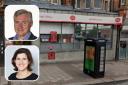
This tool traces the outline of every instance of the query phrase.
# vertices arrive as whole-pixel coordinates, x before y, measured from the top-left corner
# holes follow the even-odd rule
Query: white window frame
[[[127,0],[121,0],[121,5],[125,5],[126,1]]]
[[[75,2],[76,4],[75,4],[75,8],[80,9],[80,7],[78,7],[78,1],[79,1],[79,4],[81,0],[75,0]],[[79,5],[80,5],[80,4]]]

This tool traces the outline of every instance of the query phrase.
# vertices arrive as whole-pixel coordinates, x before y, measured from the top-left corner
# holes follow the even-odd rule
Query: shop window
[[[99,28],[98,33],[98,38],[102,38],[107,40],[107,44],[106,42],[107,49],[113,48],[112,47],[112,37],[113,33],[112,26],[110,25],[98,25],[98,30]]]
[[[97,31],[98,33],[97,25],[95,24],[87,24],[86,29],[86,34],[87,38],[97,38]]]
[[[81,36],[81,25],[80,24],[76,24],[75,27],[75,37],[78,38]]]
[[[100,38],[108,40],[107,41],[107,46],[108,50],[110,48],[112,48],[112,34],[113,34],[111,25],[103,25],[91,24],[87,24],[86,27],[86,33],[84,34],[86,37],[87,38],[95,38],[100,39]]]
[[[44,43],[47,42],[49,42],[50,36],[50,34],[41,34],[40,37],[40,41]]]
[[[43,43],[58,43],[60,38],[60,35],[58,34],[55,36],[57,37],[56,40],[52,39],[51,38],[52,35],[50,34],[41,34],[40,37],[40,41]]]
[[[62,42],[65,43],[73,43],[73,39],[72,34],[63,34],[62,37]]]
[[[55,29],[57,26],[52,28],[53,30],[54,28],[54,31],[51,31],[51,30],[46,34],[40,34],[41,48],[41,52],[47,52],[49,51],[48,47],[50,46],[54,46],[54,51],[58,52],[67,51],[77,51],[75,50],[79,51],[84,50],[84,39],[89,38],[103,38],[107,40],[107,48],[112,48],[112,36],[113,34],[112,25],[106,25],[90,24],[82,24],[78,23],[74,25],[75,24],[67,23],[62,23],[61,27],[59,24],[58,26],[60,26],[60,31],[55,30]],[[57,32],[57,41],[55,42],[51,42],[51,35],[52,33],[50,32]],[[48,27],[50,27],[49,25]]]

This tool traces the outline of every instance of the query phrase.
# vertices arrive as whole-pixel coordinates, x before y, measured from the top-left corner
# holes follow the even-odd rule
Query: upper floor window
[[[72,6],[73,5],[73,1],[75,0],[61,0],[62,5]]]
[[[84,9],[85,7],[85,0],[75,0],[75,8],[79,8]]]
[[[80,8],[80,0],[76,0],[76,8]]]
[[[53,4],[60,4],[62,2],[59,0],[48,0]]]
[[[86,8],[91,8],[91,0],[86,0]]]
[[[102,4],[102,0],[93,0],[94,2],[94,7],[97,8],[101,8]]]
[[[103,9],[107,11],[109,11],[109,2],[107,1],[102,2],[104,3]]]
[[[85,0],[86,9],[87,8],[102,8],[103,2],[105,0]]]
[[[126,0],[121,0],[121,5],[125,5]]]

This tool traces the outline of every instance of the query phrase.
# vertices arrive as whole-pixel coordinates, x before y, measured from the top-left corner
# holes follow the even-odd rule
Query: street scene
[[[62,85],[128,85],[128,0],[3,0],[0,5],[0,59],[0,85]]]

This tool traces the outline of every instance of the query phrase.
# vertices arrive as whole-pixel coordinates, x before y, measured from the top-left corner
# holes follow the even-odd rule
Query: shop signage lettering
[[[112,17],[98,16],[91,16],[77,15],[73,14],[75,15],[69,14],[64,14],[50,13],[40,13],[40,21],[45,22],[65,22],[78,23],[82,23],[95,24],[95,23],[98,24],[114,24],[118,25],[122,24],[122,17]]]

